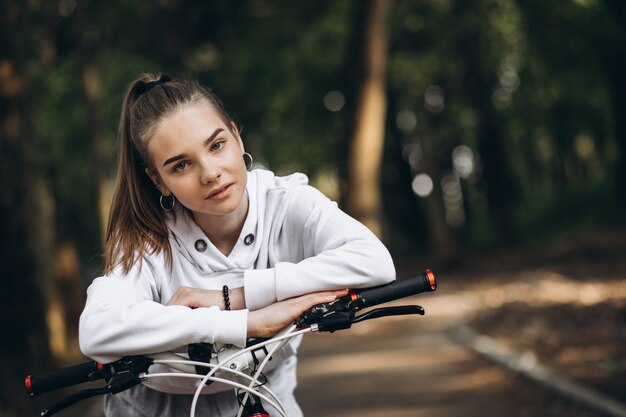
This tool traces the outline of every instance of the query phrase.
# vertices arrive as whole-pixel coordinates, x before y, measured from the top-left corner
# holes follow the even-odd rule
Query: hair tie
[[[162,75],[159,79],[151,81],[145,84],[144,87],[142,94],[146,93],[156,86],[164,84],[172,80],[172,78],[166,75]]]

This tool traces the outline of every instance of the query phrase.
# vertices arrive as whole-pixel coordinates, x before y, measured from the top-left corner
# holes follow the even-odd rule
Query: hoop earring
[[[253,157],[248,152],[244,152],[243,155],[244,162],[247,170],[249,171],[252,169],[253,165]],[[249,158],[249,162],[245,160],[247,156]]]
[[[175,197],[171,194],[169,196],[165,196],[162,193],[159,200],[159,201],[161,208],[166,212],[170,212],[174,208],[176,201]],[[166,207],[163,203],[163,201],[164,197],[171,197],[171,205],[168,206],[170,207]]]

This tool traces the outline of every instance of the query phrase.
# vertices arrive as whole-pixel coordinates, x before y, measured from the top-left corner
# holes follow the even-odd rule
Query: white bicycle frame
[[[316,324],[298,331],[294,325],[285,329],[272,338],[249,347],[240,349],[234,347],[222,349],[213,357],[209,363],[191,360],[171,352],[158,353],[145,356],[153,359],[155,364],[162,364],[177,370],[181,372],[146,373],[140,377],[145,379],[168,377],[191,378],[200,380],[192,401],[190,417],[195,417],[197,403],[202,390],[208,380],[232,386],[234,389],[244,391],[245,395],[240,405],[237,417],[242,417],[243,407],[249,395],[254,395],[277,410],[282,417],[287,417],[284,407],[274,393],[266,386],[258,382],[264,368],[273,355],[294,337],[298,335],[318,330]],[[200,366],[212,369],[206,375],[198,374],[195,366]],[[216,376],[218,371],[232,376],[236,381]]]

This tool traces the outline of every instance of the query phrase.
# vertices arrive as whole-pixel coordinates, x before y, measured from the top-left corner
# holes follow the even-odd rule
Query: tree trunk
[[[366,9],[365,16],[360,32],[360,81],[356,95],[358,99],[355,113],[354,132],[349,143],[347,170],[347,189],[345,201],[346,210],[378,235],[381,235],[380,217],[381,213],[380,178],[382,155],[384,139],[384,130],[387,107],[386,90],[386,69],[387,51],[386,18],[391,5],[391,0],[371,0],[363,4]]]
[[[102,246],[108,218],[109,196],[108,188],[105,179],[105,153],[106,141],[103,135],[98,111],[101,92],[101,77],[94,58],[88,55],[84,57],[83,74],[83,89],[91,154],[90,155],[93,170],[91,179],[94,191],[92,205],[98,214],[99,226],[99,234],[92,239]]]
[[[613,108],[613,121],[615,136],[617,141],[619,152],[615,176],[615,187],[620,213],[622,219],[626,219],[626,121],[624,117],[626,114],[626,80],[623,78],[626,70],[626,62],[621,62],[621,67],[607,68],[610,86],[611,103]],[[626,61],[626,56],[622,59]]]
[[[615,177],[616,194],[622,220],[626,217],[626,117],[626,80],[624,76],[626,69],[626,28],[624,24],[626,17],[626,3],[622,0],[605,0],[604,3],[608,14],[613,20],[614,31],[610,32],[613,36],[599,42],[598,52],[605,69],[605,74],[609,87],[608,89],[613,110],[613,128],[619,151]]]
[[[0,331],[3,341],[0,345],[0,404],[0,415],[33,415],[33,404],[25,394],[21,382],[27,373],[43,370],[50,366],[50,355],[45,317],[46,308],[42,288],[46,285],[49,267],[47,258],[53,238],[51,231],[51,202],[41,174],[41,160],[37,158],[27,94],[28,83],[16,52],[16,45],[3,45],[0,61],[0,190],[0,254],[0,270],[3,274],[3,288],[0,292]],[[17,13],[16,19],[5,31],[19,27],[18,18],[24,18]],[[24,33],[17,30],[12,33]]]
[[[502,120],[492,102],[492,92],[497,80],[495,58],[488,59],[492,53],[488,35],[483,27],[479,26],[481,21],[478,17],[483,11],[481,3],[475,2],[459,2],[456,7],[459,20],[477,23],[467,27],[465,37],[459,40],[459,55],[466,65],[464,84],[469,99],[477,114],[477,127],[478,151],[482,160],[483,171],[482,186],[486,188],[486,194],[490,215],[495,231],[496,243],[509,243],[515,240],[513,225],[513,212],[514,204],[519,192],[518,186],[511,171],[506,150],[506,138]]]
[[[429,252],[434,260],[443,263],[453,261],[461,255],[462,249],[446,219],[446,211],[441,183],[444,169],[439,161],[437,156],[440,151],[436,143],[448,142],[442,139],[443,132],[451,130],[445,126],[445,122],[439,118],[421,117],[419,124],[421,125],[420,134],[423,153],[423,159],[420,163],[421,169],[433,180],[433,191],[428,197],[420,198],[427,212],[428,240]]]

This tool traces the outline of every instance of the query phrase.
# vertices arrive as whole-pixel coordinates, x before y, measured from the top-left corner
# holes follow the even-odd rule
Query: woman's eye
[[[174,171],[176,172],[180,172],[187,168],[188,164],[187,162],[181,161],[182,162],[178,162],[174,167]]]
[[[221,149],[225,145],[225,141],[221,140],[216,142],[211,145],[211,150],[217,150]]]

